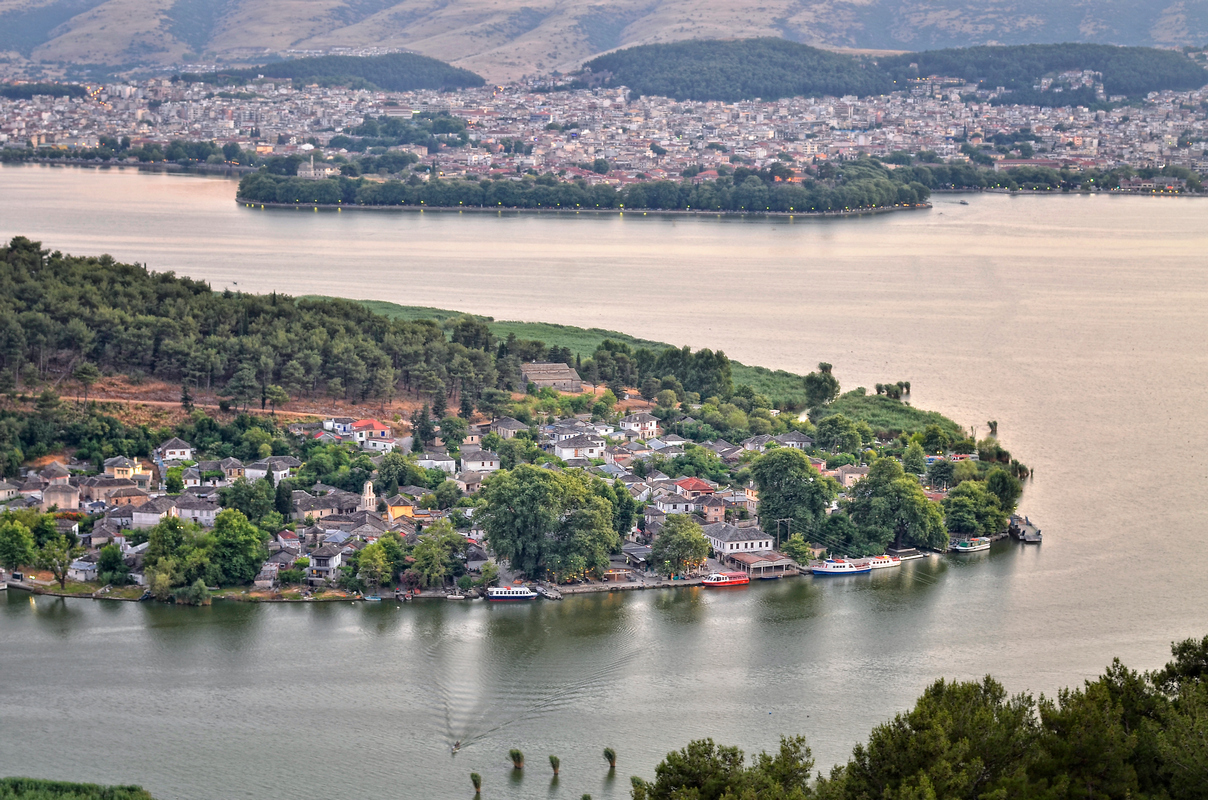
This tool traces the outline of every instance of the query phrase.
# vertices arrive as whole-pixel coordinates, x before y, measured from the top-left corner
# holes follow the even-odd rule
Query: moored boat
[[[537,598],[539,595],[526,586],[507,586],[505,587],[492,587],[487,590],[487,600],[494,602],[525,601]]]
[[[901,559],[896,556],[881,555],[871,558],[869,564],[873,570],[886,568],[897,567],[901,565]]]
[[[872,569],[871,563],[866,562],[858,563],[843,559],[827,559],[824,561],[811,564],[811,572],[816,575],[841,575],[869,573]]]
[[[725,587],[745,585],[749,583],[750,579],[747,573],[743,572],[726,572],[724,573],[713,573],[709,575],[702,580],[702,585],[711,588],[721,588]]]
[[[991,539],[984,537],[970,537],[972,538],[957,540],[952,542],[949,549],[953,552],[962,553],[968,553],[989,550],[991,546]]]

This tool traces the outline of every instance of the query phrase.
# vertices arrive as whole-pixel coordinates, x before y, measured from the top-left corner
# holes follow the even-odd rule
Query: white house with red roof
[[[675,480],[675,485],[679,487],[680,493],[692,499],[710,496],[714,493],[715,487],[711,484],[701,479],[694,477],[686,477]]]
[[[388,452],[396,448],[392,428],[376,419],[369,418],[357,420],[351,424],[350,436],[363,448],[383,452]]]

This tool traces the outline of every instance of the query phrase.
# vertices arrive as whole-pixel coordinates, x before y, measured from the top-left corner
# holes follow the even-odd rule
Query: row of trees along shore
[[[631,183],[619,189],[605,183],[590,185],[584,181],[564,181],[549,173],[518,180],[440,179],[374,182],[346,177],[312,180],[276,176],[264,170],[241,179],[238,199],[254,203],[385,206],[580,209],[686,210],[746,212],[829,212],[916,205],[927,200],[931,192],[923,185],[872,161],[845,165],[830,179],[807,178],[804,183],[788,182],[789,170],[736,168],[732,175],[699,182],[662,180]]]
[[[748,759],[739,748],[702,738],[670,753],[654,768],[654,778],[631,777],[631,800],[1008,800],[1202,800],[1208,781],[1208,636],[1173,644],[1173,659],[1158,671],[1139,673],[1115,660],[1102,674],[1079,687],[1062,689],[1053,697],[1011,694],[990,675],[979,681],[938,680],[925,690],[911,709],[874,728],[866,741],[855,745],[850,759],[825,773],[818,771],[811,751],[803,736],[782,736],[778,749]],[[107,787],[22,778],[0,778],[0,800],[153,800],[137,786]],[[525,763],[522,751],[513,748],[506,755],[518,776]],[[477,771],[469,776],[477,796],[492,789]],[[558,776],[561,760],[550,755],[550,766]],[[605,750],[611,768],[616,766],[616,752]]]

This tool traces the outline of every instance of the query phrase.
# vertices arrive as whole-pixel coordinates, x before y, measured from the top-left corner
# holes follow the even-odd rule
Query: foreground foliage
[[[154,800],[150,794],[138,786],[104,786],[92,784],[55,781],[19,777],[17,778],[0,778],[0,800]]]
[[[668,756],[656,769],[653,783],[634,777],[633,800],[711,800],[723,798],[750,800],[815,797],[821,800],[981,800],[985,798],[1027,798],[1049,800],[1084,798],[1147,798],[1171,800],[1199,800],[1208,784],[1208,635],[1201,640],[1189,639],[1173,646],[1174,660],[1156,673],[1138,674],[1115,660],[1104,674],[1078,688],[1061,690],[1055,698],[1010,695],[993,677],[967,682],[938,681],[928,687],[912,709],[875,728],[866,743],[857,744],[849,761],[808,784],[813,758],[802,737],[784,738],[777,754],[760,754],[748,768],[741,750],[701,739]]]

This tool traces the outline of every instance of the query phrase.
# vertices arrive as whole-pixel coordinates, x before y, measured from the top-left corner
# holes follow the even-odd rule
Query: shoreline
[[[340,211],[345,210],[395,212],[423,212],[427,211],[446,212],[494,213],[501,216],[506,212],[518,214],[582,214],[633,216],[661,215],[703,217],[722,217],[837,218],[879,215],[896,212],[930,210],[933,205],[929,202],[915,205],[845,211],[806,212],[752,211],[726,211],[722,210],[700,211],[684,209],[634,209],[628,210],[620,208],[602,209],[521,208],[515,207],[398,205],[400,206],[342,204],[253,202],[236,195],[235,202],[249,208]]]
[[[577,586],[555,587],[560,595],[580,595],[698,587],[702,585],[703,576],[681,580],[660,579],[658,583],[651,584],[640,581],[611,584],[585,584]],[[212,601],[222,601],[236,603],[292,603],[297,604],[343,602],[363,603],[380,602],[446,601],[449,595],[436,593],[415,595],[406,601],[397,598],[382,596],[380,601],[370,601],[363,597],[348,596],[319,598],[254,597],[227,596],[220,593],[211,597]],[[22,591],[34,596],[44,596],[102,601],[143,602],[140,597],[122,597],[109,594],[65,592],[37,585],[8,581],[8,590]],[[467,597],[464,602],[482,601],[487,602],[485,597]],[[798,573],[791,573],[787,577],[806,577]]]

